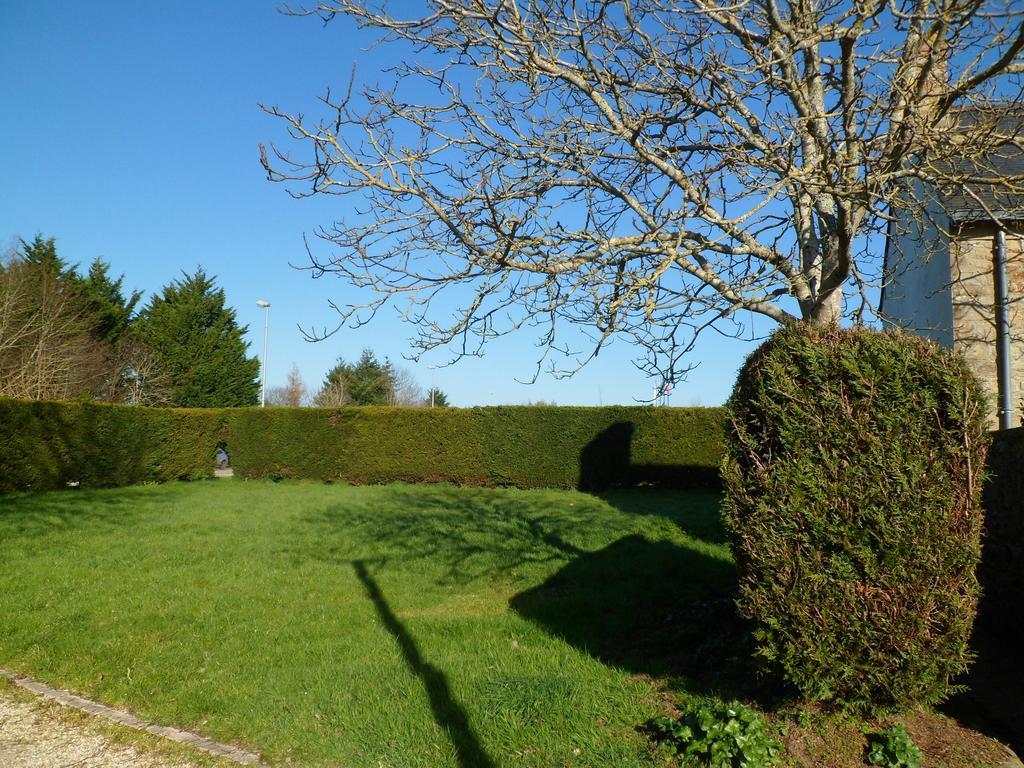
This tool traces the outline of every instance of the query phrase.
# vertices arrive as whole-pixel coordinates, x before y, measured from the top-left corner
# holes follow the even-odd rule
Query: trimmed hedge
[[[452,409],[402,409],[370,406],[336,409],[289,408],[246,408],[231,412],[229,450],[235,474],[247,478],[309,478],[321,480],[345,480],[357,483],[373,483],[401,480],[412,482],[445,481],[470,484],[486,484],[486,471],[482,461],[482,449],[475,431],[467,428],[469,412]]]
[[[111,486],[150,481],[197,478],[211,475],[216,447],[226,445],[236,475],[245,478],[304,478],[369,483],[394,481],[598,489],[622,485],[652,484],[667,487],[717,486],[724,425],[722,409],[626,407],[523,407],[414,409],[375,407],[328,409],[280,408],[201,409],[161,409],[91,403],[0,400],[0,491],[60,488],[73,481],[85,486]]]
[[[620,485],[652,484],[670,487],[716,486],[722,451],[723,411],[715,408],[575,407],[530,407],[408,409],[377,407],[329,409],[276,408],[230,410],[228,447],[236,474],[245,477],[298,477],[368,483],[395,481],[422,482],[444,481],[461,484],[600,489]]]
[[[116,486],[143,482],[199,478],[212,474],[213,457],[224,431],[224,411],[188,409],[160,409],[87,402],[55,402],[0,399],[0,493],[18,490],[46,490],[66,487],[68,483],[77,483],[84,487]]]
[[[740,610],[756,622],[759,654],[807,698],[861,710],[941,701],[951,692],[951,680],[969,664],[968,644],[979,593],[975,570],[980,557],[981,493],[988,436],[981,388],[961,358],[909,334],[800,327],[778,330],[743,366],[729,404],[728,444],[722,470],[726,489],[725,520],[740,573]]]

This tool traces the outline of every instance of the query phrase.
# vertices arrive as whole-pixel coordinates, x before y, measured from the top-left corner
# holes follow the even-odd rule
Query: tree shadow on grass
[[[443,570],[442,583],[459,584],[516,573],[524,579],[539,581],[558,568],[640,528],[665,533],[661,520],[668,520],[693,539],[719,545],[724,539],[719,513],[719,493],[704,491],[685,492],[647,489],[621,489],[599,495],[533,492],[429,486],[361,488],[359,504],[344,503],[309,511],[301,520],[314,532],[314,547],[304,538],[301,546],[282,541],[280,553],[297,564],[310,558],[340,563],[354,560],[391,561],[407,567],[418,561]],[[633,523],[610,511],[609,506],[631,516],[660,520],[659,524]]]
[[[409,669],[420,679],[427,694],[434,719],[450,739],[455,749],[458,762],[464,768],[493,768],[494,764],[479,742],[470,724],[466,711],[453,697],[445,675],[436,667],[424,660],[415,640],[391,609],[379,586],[368,570],[364,562],[356,561],[353,565],[354,572],[373,604],[385,628],[395,640]]]
[[[496,490],[458,489],[442,486],[407,488],[399,486],[360,491],[367,494],[381,494],[372,504],[359,507],[339,504],[305,514],[302,521],[314,532],[315,547],[304,540],[300,547],[283,541],[280,552],[297,563],[311,558],[329,562],[371,561],[436,573],[439,584],[462,585],[533,569],[546,573],[585,551],[571,539],[582,530],[589,535],[614,535],[615,527],[604,504],[582,501],[570,507],[566,501],[556,505],[543,496]]]
[[[529,586],[509,600],[512,609],[524,618],[605,663],[637,673],[656,676],[686,691],[770,703],[775,694],[768,684],[760,684],[752,657],[749,625],[737,616],[734,607],[736,574],[723,546],[717,493],[621,489],[598,497],[576,494],[554,499],[542,494],[440,488],[388,488],[387,500],[396,510],[377,515],[372,509],[333,507],[305,516],[304,522],[317,530],[315,550],[289,551],[290,556],[339,562],[363,561],[436,574],[440,583],[460,585],[513,573]],[[689,542],[665,540],[666,526],[652,525],[649,533],[631,532],[635,527],[609,511],[608,504],[627,514],[668,519],[688,534]]]
[[[713,544],[724,544],[728,542],[727,533],[723,524],[720,509],[722,496],[718,490],[692,490],[685,492],[661,489],[646,489],[626,488],[606,491],[596,494],[599,498],[626,514],[662,517],[671,521],[689,537]]]
[[[735,572],[731,563],[667,541],[650,541],[641,536],[627,536],[597,552],[579,556],[539,586],[516,595],[509,604],[520,615],[603,662],[637,673],[667,679],[670,685],[691,692],[770,704],[777,692],[759,683],[752,657],[750,626],[736,615],[734,606]]]
[[[18,535],[34,537],[54,532],[85,528],[91,531],[102,530],[115,531],[134,527],[142,515],[158,514],[161,509],[176,508],[190,491],[186,484],[169,484],[161,486],[159,493],[154,493],[151,486],[132,486],[113,489],[78,489],[38,492],[21,492],[0,496],[0,537]]]

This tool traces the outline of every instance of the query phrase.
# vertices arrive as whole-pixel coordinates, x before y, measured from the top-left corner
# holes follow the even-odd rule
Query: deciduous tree
[[[389,404],[393,406],[406,407],[419,407],[424,405],[424,394],[422,388],[413,375],[408,369],[388,363],[391,374],[391,388],[389,398]]]
[[[106,363],[106,347],[93,334],[93,315],[87,308],[67,267],[57,255],[53,239],[47,240],[38,235],[32,243],[21,241],[21,249],[7,256],[6,263],[0,263],[0,396],[30,399],[64,399],[95,394],[102,382]]]
[[[139,338],[139,334],[133,329],[118,339],[111,349],[103,386],[99,394],[100,399],[132,405],[161,406],[171,405],[173,401],[173,382],[163,363],[161,356]]]
[[[273,405],[296,407],[308,405],[308,390],[297,364],[293,363],[288,375],[286,385],[272,387],[267,394],[267,402]]]
[[[363,291],[361,300],[339,306],[342,321],[362,322],[390,301],[418,325],[418,349],[447,345],[458,355],[475,354],[487,339],[538,323],[542,349],[570,351],[562,325],[580,326],[592,333],[591,355],[616,333],[633,338],[648,351],[644,365],[671,372],[706,327],[739,334],[755,315],[779,324],[835,322],[844,312],[860,317],[870,309],[872,290],[883,280],[881,236],[895,220],[923,226],[922,190],[986,184],[1019,196],[1024,190],[1024,175],[1006,171],[999,152],[1021,146],[1020,122],[1000,119],[1020,106],[1024,53],[1024,5],[1006,0],[751,0],[631,0],[627,2],[540,2],[536,0],[428,0],[417,13],[407,2],[390,9],[360,0],[325,0],[297,13],[344,19],[375,32],[394,53],[390,79],[326,93],[321,118],[267,106],[284,121],[297,145],[261,152],[270,179],[287,183],[295,195],[349,195],[348,209],[363,212],[318,231],[334,248],[327,256],[310,249],[315,271],[339,273]],[[463,309],[452,315],[449,288]]]

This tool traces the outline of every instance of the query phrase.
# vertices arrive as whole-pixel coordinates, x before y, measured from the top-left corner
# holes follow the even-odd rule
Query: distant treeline
[[[237,324],[234,310],[226,305],[224,293],[201,268],[163,287],[145,306],[140,308],[141,291],[125,291],[123,276],[111,277],[108,264],[97,258],[83,274],[58,255],[55,239],[37,235],[31,242],[21,241],[0,263],[0,397],[46,400],[92,399],[116,403],[192,407],[224,407],[256,404],[259,390],[259,360],[249,356],[243,335],[246,329]]]

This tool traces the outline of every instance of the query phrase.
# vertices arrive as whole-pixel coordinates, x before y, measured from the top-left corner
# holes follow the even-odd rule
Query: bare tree
[[[100,399],[134,405],[159,406],[171,405],[173,398],[173,379],[161,364],[162,357],[145,343],[133,335],[129,334],[117,342],[111,351],[103,384],[98,395]]]
[[[416,380],[412,372],[405,368],[391,365],[390,391],[387,404],[394,406],[409,407],[423,407],[425,400],[424,390]]]
[[[19,398],[60,400],[82,395],[93,395],[101,386],[106,365],[105,347],[91,333],[91,318],[71,286],[59,277],[15,257],[0,266],[0,396]]]
[[[1020,146],[1019,132],[999,120],[1009,105],[1020,104],[1024,54],[1024,7],[1013,0],[756,0],[625,0],[621,2],[541,2],[537,0],[428,0],[422,14],[404,19],[358,0],[335,0],[293,12],[333,19],[339,15],[374,31],[396,52],[390,82],[322,97],[326,115],[314,121],[272,106],[303,151],[260,148],[267,174],[297,195],[349,195],[363,214],[317,231],[338,249],[325,258],[309,249],[315,273],[337,272],[364,291],[362,301],[338,306],[342,323],[363,323],[389,301],[417,325],[417,350],[446,345],[457,355],[478,354],[485,340],[536,323],[543,352],[570,351],[558,329],[565,323],[591,330],[593,345],[574,362],[582,365],[615,333],[634,338],[646,348],[645,366],[672,371],[704,328],[740,335],[757,314],[777,323],[831,323],[845,314],[864,317],[882,275],[881,236],[890,222],[922,216],[921,189],[940,190],[973,181],[1021,193],[1024,177],[1006,175],[985,161],[998,147]],[[455,316],[437,297],[451,287],[470,297]]]
[[[31,273],[18,261],[12,247],[5,256],[4,263],[0,263],[0,383],[0,391],[5,397],[12,390],[16,369],[20,369],[22,356],[21,349],[32,344],[32,338],[38,330],[31,311],[34,289]]]
[[[317,392],[312,399],[312,406],[319,408],[333,408],[351,405],[351,401],[342,383],[335,381],[325,383]]]
[[[308,390],[297,364],[293,363],[288,375],[286,385],[272,387],[267,394],[267,400],[272,405],[296,407],[308,405],[309,401]]]

